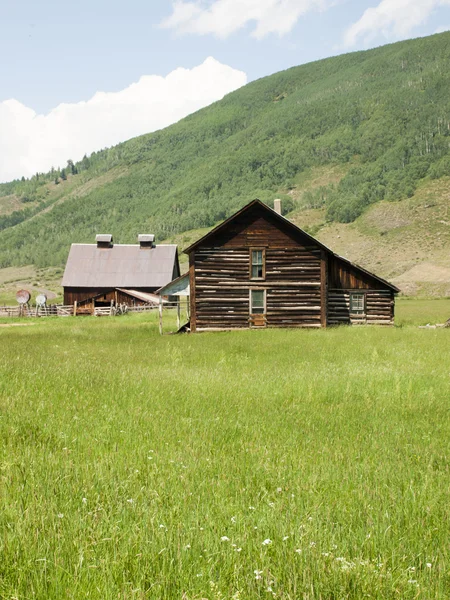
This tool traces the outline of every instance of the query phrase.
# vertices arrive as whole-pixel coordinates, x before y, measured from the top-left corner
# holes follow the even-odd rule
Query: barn
[[[321,327],[344,324],[393,324],[395,296],[400,290],[385,280],[338,255],[281,215],[281,202],[275,200],[275,211],[258,200],[254,200],[186,249],[189,258],[190,324],[191,331],[275,327]]]
[[[138,244],[114,244],[112,235],[108,234],[96,236],[96,244],[72,244],[67,261],[62,283],[64,291],[64,305],[76,305],[81,312],[93,312],[94,308],[120,304],[135,305],[157,303],[159,298],[153,293],[180,275],[177,246],[168,244],[154,244],[154,235],[142,234],[138,236]]]

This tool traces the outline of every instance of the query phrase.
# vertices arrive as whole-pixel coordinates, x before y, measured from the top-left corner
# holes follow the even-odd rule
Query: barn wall
[[[352,324],[377,324],[392,325],[394,321],[394,293],[390,290],[362,290],[357,288],[352,290],[330,289],[328,293],[328,305],[327,309],[329,325]],[[365,301],[366,311],[364,315],[352,315],[350,312],[350,294],[353,290],[365,294]]]
[[[191,269],[191,328],[196,329],[219,328],[249,328],[249,289],[266,289],[266,326],[271,327],[321,327],[321,249],[311,243],[308,237],[294,236],[288,227],[266,214],[262,215],[260,208],[256,207],[246,213],[203,245],[193,250],[190,257]],[[250,280],[250,248],[265,248],[265,280]],[[192,285],[195,270],[195,281]]]
[[[117,293],[117,301],[120,303],[124,303],[128,305],[140,304],[140,301],[118,291],[117,292],[113,289],[97,288],[72,288],[66,287],[64,290],[64,305],[73,305],[75,301],[79,304],[100,295],[102,296],[97,299],[103,302],[109,302],[116,299],[115,293]],[[138,291],[154,293],[157,288],[133,288]]]

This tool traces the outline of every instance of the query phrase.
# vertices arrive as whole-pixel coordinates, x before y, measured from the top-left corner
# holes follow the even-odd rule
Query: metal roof
[[[68,258],[62,282],[62,287],[115,288],[158,288],[170,282],[178,264],[177,245],[157,245],[152,248],[142,248],[138,245],[115,245],[110,248],[100,248],[93,244],[72,244]]]
[[[129,289],[117,288],[117,290],[129,296],[145,302],[149,304],[159,304],[160,300],[159,296],[156,294]],[[164,303],[167,303],[166,299],[161,301]]]
[[[155,292],[157,294],[167,296],[190,296],[190,285],[189,272],[187,272],[161,288]]]

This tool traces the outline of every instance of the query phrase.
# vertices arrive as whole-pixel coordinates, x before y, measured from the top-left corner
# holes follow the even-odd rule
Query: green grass
[[[395,321],[397,326],[436,324],[441,324],[446,322],[450,317],[450,298],[429,299],[417,298],[397,298],[395,310],[396,316]]]
[[[410,326],[391,328],[341,328],[313,331],[274,330],[159,337],[155,315],[135,315],[112,319],[42,319],[27,327],[0,328],[0,470],[0,599],[30,599],[233,599],[276,598],[289,600],[450,598],[449,551],[449,439],[448,400],[450,393],[448,358],[449,329],[426,331]],[[425,308],[406,300],[397,307],[403,323],[426,319]]]

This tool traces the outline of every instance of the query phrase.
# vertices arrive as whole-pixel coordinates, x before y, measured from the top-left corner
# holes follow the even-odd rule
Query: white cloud
[[[436,29],[434,33],[437,34],[449,31],[450,29],[450,25],[446,26],[441,26]]]
[[[282,35],[288,33],[294,26],[300,17],[308,12],[315,10],[323,10],[336,3],[336,0],[195,0],[191,1],[181,0],[174,0],[172,15],[162,22],[161,27],[175,29],[178,33],[213,34],[220,38],[225,38],[245,26],[250,22],[254,22],[256,26],[252,33],[254,37],[260,39],[271,33]]]
[[[346,47],[354,46],[361,37],[368,44],[376,37],[380,35],[387,39],[401,39],[409,36],[413,29],[425,23],[435,9],[450,4],[450,0],[382,0],[378,6],[367,9],[359,20],[351,25],[347,30],[344,37],[344,43]]]
[[[47,171],[53,166],[64,166],[68,158],[79,160],[85,154],[167,126],[195,111],[221,98],[226,94],[244,85],[247,81],[246,74],[221,63],[210,57],[203,64],[191,69],[178,68],[165,76],[145,76],[122,91],[113,93],[97,92],[89,101],[72,104],[61,104],[46,115],[38,115],[30,108],[13,99],[0,102],[0,182]]]

